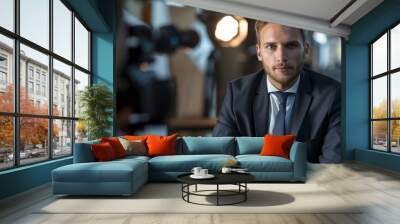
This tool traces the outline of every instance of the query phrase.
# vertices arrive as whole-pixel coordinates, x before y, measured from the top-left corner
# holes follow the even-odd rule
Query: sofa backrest
[[[258,154],[260,153],[264,143],[263,137],[236,137],[236,155],[251,154]]]
[[[220,154],[235,155],[235,141],[234,137],[181,137],[177,142],[177,154],[191,154],[189,155],[198,154]]]
[[[73,163],[77,163],[94,162],[96,161],[94,155],[91,150],[91,144],[96,144],[100,143],[100,142],[99,138],[98,140],[88,141],[87,142],[75,143],[74,148],[73,159]]]
[[[264,141],[262,137],[192,137],[188,136],[186,137],[178,137],[176,144],[177,154],[187,154],[191,155],[200,154],[223,154],[232,155],[255,154],[259,154],[263,146]],[[100,143],[100,140],[94,140],[81,143],[75,143],[74,155],[73,157],[74,163],[90,162],[94,162],[95,158],[91,150],[90,145],[93,144]]]

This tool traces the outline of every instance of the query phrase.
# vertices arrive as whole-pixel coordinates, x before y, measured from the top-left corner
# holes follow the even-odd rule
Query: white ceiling
[[[308,16],[321,19],[328,20],[331,18],[345,6],[351,0],[300,0],[302,1],[294,0],[253,0],[249,1],[237,0],[227,0],[227,2],[245,3],[253,6],[260,7],[268,9],[272,9],[304,16]]]
[[[213,11],[256,19],[268,21],[309,30],[322,32],[347,38],[350,33],[350,26],[378,5],[384,0],[168,0],[168,1]],[[349,7],[346,7],[349,3]],[[347,9],[341,12],[345,8]]]

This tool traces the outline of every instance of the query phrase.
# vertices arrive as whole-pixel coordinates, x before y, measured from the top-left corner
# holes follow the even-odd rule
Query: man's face
[[[269,23],[260,30],[260,40],[256,47],[258,60],[262,62],[264,69],[273,83],[278,83],[280,86],[287,87],[296,80],[303,66],[306,54],[308,54],[309,45],[304,43],[301,34],[300,30],[277,24]]]

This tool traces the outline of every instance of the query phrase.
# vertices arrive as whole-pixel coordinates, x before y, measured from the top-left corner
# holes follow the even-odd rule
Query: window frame
[[[71,59],[67,59],[53,51],[53,26],[54,22],[53,13],[53,0],[48,0],[49,6],[49,48],[47,49],[20,35],[20,0],[13,0],[14,19],[14,32],[0,26],[0,34],[13,40],[14,47],[12,56],[13,58],[12,69],[11,69],[14,80],[14,112],[0,112],[0,116],[12,117],[13,121],[13,149],[14,157],[13,166],[10,167],[0,168],[0,172],[25,166],[28,166],[56,159],[56,160],[68,157],[73,156],[75,139],[75,130],[76,122],[80,118],[75,116],[75,108],[72,107],[70,116],[53,115],[53,58],[71,67],[71,94],[71,105],[75,104],[75,90],[74,86],[75,78],[75,68],[89,76],[89,81],[88,86],[92,85],[92,59],[91,55],[92,45],[91,41],[92,35],[92,31],[84,21],[72,8],[65,0],[59,0],[71,13],[70,24],[71,22]],[[20,63],[20,47],[21,43],[22,44],[48,56],[48,80],[45,93],[48,98],[48,111],[46,115],[20,113]],[[43,118],[47,119],[48,125],[47,147],[48,153],[47,158],[36,162],[21,164],[20,157],[20,118]],[[53,121],[60,120],[71,121],[71,153],[67,155],[57,156],[52,155],[54,151],[53,142]],[[75,18],[81,23],[88,32],[88,70],[75,63]],[[34,85],[39,82],[42,86],[41,71],[39,74],[39,79],[36,83],[36,69],[33,69],[33,80]],[[27,64],[26,82],[30,81],[29,64]]]
[[[400,152],[396,152],[392,151],[392,121],[400,121],[400,117],[392,117],[392,107],[391,92],[392,88],[391,83],[392,76],[399,72],[400,72],[400,67],[391,69],[391,30],[400,24],[400,19],[387,28],[374,39],[368,43],[369,51],[369,79],[368,77],[369,85],[369,149],[375,151],[384,152],[398,155]],[[374,80],[382,77],[386,77],[387,95],[387,103],[386,107],[387,113],[385,118],[373,118],[373,82]],[[387,63],[386,72],[381,73],[374,76],[373,73],[373,44],[383,36],[383,35],[387,34]],[[372,125],[374,121],[387,121],[386,128],[387,128],[386,133],[387,136],[386,141],[386,151],[375,149],[373,143],[374,139],[373,132],[373,125]]]

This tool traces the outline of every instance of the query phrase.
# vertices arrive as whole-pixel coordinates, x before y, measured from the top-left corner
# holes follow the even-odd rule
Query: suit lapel
[[[292,113],[292,117],[289,130],[290,130],[292,134],[297,135],[300,128],[303,122],[305,116],[307,112],[312,101],[311,88],[311,83],[309,79],[308,73],[307,73],[303,70],[300,77],[300,81],[299,85],[298,90],[295,97],[294,109]]]
[[[261,75],[258,87],[256,89],[253,104],[253,119],[255,130],[256,137],[257,136],[264,136],[267,132],[268,134],[269,114],[269,99],[266,82],[266,75],[264,72],[260,72],[260,76]]]

